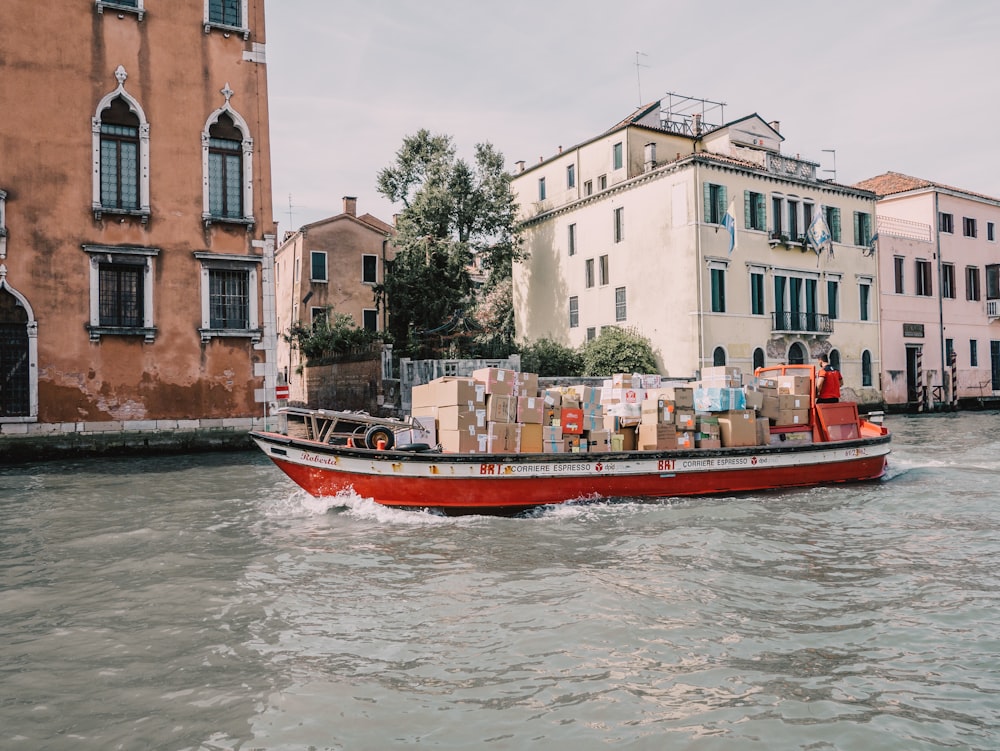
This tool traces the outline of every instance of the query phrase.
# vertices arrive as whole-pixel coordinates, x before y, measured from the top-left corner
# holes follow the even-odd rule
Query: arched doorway
[[[804,347],[800,343],[796,342],[791,345],[788,351],[788,364],[807,364],[807,355]]]
[[[0,284],[0,418],[11,417],[28,417],[31,413],[30,354],[28,330],[29,313],[15,296],[4,285]]]
[[[765,354],[763,349],[758,347],[754,349],[753,356],[753,368],[755,372],[758,368],[763,368],[765,363]]]
[[[713,366],[726,366],[726,353],[724,349],[720,346],[715,348],[713,355]]]

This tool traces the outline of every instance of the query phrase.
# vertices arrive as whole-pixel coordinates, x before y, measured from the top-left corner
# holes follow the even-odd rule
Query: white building
[[[682,117],[671,111],[673,97],[641,109],[606,132],[517,173],[512,184],[519,204],[529,259],[514,269],[514,297],[518,338],[529,342],[544,338],[577,347],[608,326],[631,326],[651,341],[664,376],[690,377],[706,366],[727,364],[748,372],[767,364],[806,362],[827,351],[860,402],[879,402],[879,343],[877,265],[871,246],[875,196],[867,191],[816,178],[817,163],[781,155],[779,126],[753,115],[722,125],[709,124],[705,115]],[[816,213],[822,212],[832,234],[831,249],[818,254],[804,239]],[[728,212],[734,216],[734,248],[725,222]]]

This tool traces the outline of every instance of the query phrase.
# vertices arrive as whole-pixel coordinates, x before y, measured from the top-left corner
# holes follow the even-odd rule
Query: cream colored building
[[[1000,199],[889,171],[862,182],[857,186],[877,193],[878,256],[880,265],[883,351],[882,374],[884,398],[888,405],[933,405],[962,399],[990,397],[1000,392],[1000,257],[998,241],[1000,222]]]
[[[343,213],[302,226],[298,231],[288,235],[275,253],[277,326],[279,333],[277,356],[280,380],[289,385],[290,401],[304,401],[305,387],[300,365],[304,364],[301,355],[285,338],[293,324],[311,325],[321,318],[340,313],[349,315],[357,326],[378,332],[386,329],[385,313],[376,308],[374,286],[384,281],[386,264],[395,258],[395,248],[391,241],[396,229],[368,213],[358,217],[356,197],[343,197]]]
[[[518,172],[513,181],[530,258],[515,269],[514,297],[518,338],[530,342],[546,337],[570,346],[579,346],[608,326],[633,327],[652,342],[663,376],[694,377],[703,367],[722,364],[740,367],[746,373],[764,365],[811,361],[819,352],[828,352],[844,373],[846,386],[863,403],[880,402],[878,271],[871,247],[874,219],[875,194],[817,178],[817,163],[782,155],[779,126],[754,115],[721,125],[711,125],[704,116],[676,116],[665,100],[641,109],[605,133]],[[832,252],[817,253],[804,239],[816,213],[823,212],[833,236]],[[734,216],[734,248],[725,224],[727,212]]]

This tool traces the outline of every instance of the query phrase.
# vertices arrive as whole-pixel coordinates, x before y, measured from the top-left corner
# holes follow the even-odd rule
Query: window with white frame
[[[324,251],[311,251],[310,255],[311,265],[311,273],[310,280],[314,282],[328,282],[327,263],[327,253]]]
[[[201,263],[201,285],[202,323],[200,330],[202,341],[207,341],[214,337],[249,337],[258,342],[261,335],[258,318],[259,257],[196,252],[195,256]]]
[[[954,226],[953,215],[949,213],[939,212],[938,217],[938,226],[939,232],[951,234],[954,232]]]
[[[577,241],[576,224],[574,223],[568,226],[568,254],[571,256],[576,254],[577,246]]]
[[[854,212],[854,245],[867,247],[871,244],[872,230],[872,218],[871,214],[864,212]]]
[[[329,320],[329,308],[324,306],[314,306],[310,308],[310,320],[312,327],[314,330]]]
[[[788,221],[787,228],[787,233],[790,239],[794,241],[798,239],[802,233],[800,226],[799,209],[800,211],[800,201],[790,198],[786,201]]]
[[[712,224],[722,224],[726,211],[726,203],[727,193],[726,186],[722,185],[705,182],[703,186],[704,200],[704,222]]]
[[[747,190],[744,193],[744,212],[745,228],[753,230],[765,231],[767,226],[766,221],[766,198],[764,194]]]
[[[133,13],[137,15],[139,21],[143,20],[144,14],[144,4],[145,0],[95,0],[95,4],[98,14],[103,14],[106,8],[114,12],[120,12],[125,11]]]
[[[155,341],[156,330],[153,321],[153,298],[154,260],[160,253],[158,248],[84,245],[83,249],[90,257],[90,313],[87,327],[91,341],[100,341],[102,335],[143,336],[146,342]]]
[[[867,277],[859,277],[859,317],[861,321],[867,321],[871,320],[871,292],[873,279]]]
[[[623,241],[624,237],[624,207],[618,207],[613,210],[613,238],[615,243],[619,243]]]
[[[956,290],[955,269],[954,264],[946,263],[941,265],[941,275],[942,297],[948,299],[954,299],[956,296]]]
[[[585,264],[585,288],[593,288],[595,284],[595,267],[594,258],[586,259]]]
[[[569,328],[575,328],[579,326],[579,301],[577,296],[571,296],[569,299]]]
[[[567,166],[567,188],[574,188],[576,184],[575,165],[571,164]]]
[[[615,289],[615,320],[618,322],[627,321],[627,312],[626,287],[619,287]]]
[[[894,292],[897,294],[904,294],[904,272],[905,258],[901,256],[894,256],[893,262],[894,268]]]
[[[827,278],[827,304],[828,316],[831,321],[836,320],[839,316],[839,298],[840,276],[832,276]]]
[[[825,206],[824,209],[826,214],[825,218],[831,234],[832,241],[837,243],[841,242],[842,231],[841,228],[841,211],[839,207]]]
[[[104,213],[139,215],[144,223],[150,214],[149,179],[149,125],[142,107],[125,89],[127,73],[120,64],[115,72],[118,87],[103,97],[98,104],[92,122],[92,206],[96,220],[100,220]]]
[[[538,200],[541,201],[546,199],[546,181],[545,177],[540,177],[538,180]]]
[[[990,242],[994,242],[996,238],[995,235],[995,226],[994,222],[987,222],[987,240]]]
[[[933,296],[932,277],[932,267],[930,261],[923,259],[915,259],[915,294],[919,296]]]
[[[616,170],[622,169],[624,165],[623,154],[623,142],[618,142],[613,145],[613,169]]]
[[[599,280],[599,284],[602,286],[609,284],[609,256],[606,254],[600,256],[598,260]]]
[[[206,225],[219,222],[253,225],[253,178],[252,171],[253,143],[247,123],[230,105],[230,100],[234,93],[227,85],[221,90],[226,100],[225,105],[211,114],[202,133],[203,181],[203,220]]]
[[[363,309],[362,314],[362,326],[365,330],[373,332],[378,331],[378,314],[377,309]]]
[[[373,285],[377,283],[377,272],[378,256],[371,254],[364,254],[362,257],[362,283]]]
[[[970,301],[979,301],[981,298],[980,277],[979,268],[974,266],[966,267],[966,299]]]
[[[967,217],[963,217],[963,236],[973,238],[977,237],[977,221],[975,218]]]
[[[242,33],[244,39],[249,37],[248,20],[248,0],[205,0],[204,25],[205,34],[209,32],[214,28],[219,28],[225,32],[234,31]]]
[[[754,267],[750,269],[749,279],[750,283],[751,315],[766,315],[765,286],[765,269],[758,267]]]

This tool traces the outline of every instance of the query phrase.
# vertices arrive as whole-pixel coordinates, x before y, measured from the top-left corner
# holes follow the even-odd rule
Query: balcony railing
[[[797,312],[774,312],[772,316],[772,333],[798,333],[829,334],[833,333],[833,322],[829,315],[815,313]]]
[[[1000,318],[1000,300],[996,299],[986,300],[986,312],[987,318],[994,319]]]

